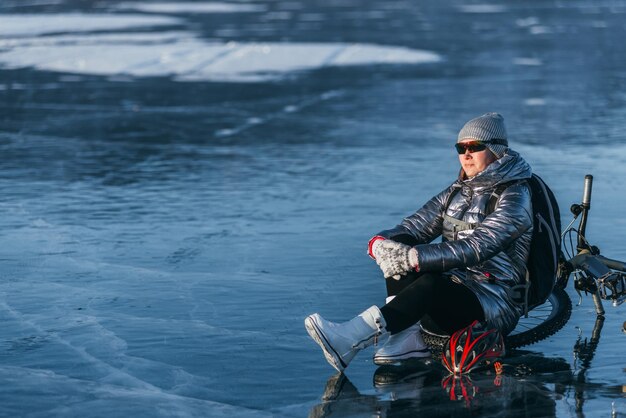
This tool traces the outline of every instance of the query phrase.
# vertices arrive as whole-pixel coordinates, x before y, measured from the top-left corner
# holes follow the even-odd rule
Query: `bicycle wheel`
[[[570,317],[572,308],[571,300],[565,290],[556,286],[544,304],[538,306],[529,312],[528,317],[522,317],[516,327],[505,339],[506,348],[516,348],[532,344],[542,340],[554,334],[558,331],[566,324]]]
[[[570,299],[564,289],[555,287],[544,304],[538,306],[529,312],[528,318],[522,317],[513,332],[505,338],[505,344],[508,349],[516,348],[532,344],[542,340],[552,335],[558,331],[566,324],[570,317],[572,308],[572,304]],[[449,337],[437,331],[432,330],[422,324],[422,336],[434,355],[440,354],[443,347]]]

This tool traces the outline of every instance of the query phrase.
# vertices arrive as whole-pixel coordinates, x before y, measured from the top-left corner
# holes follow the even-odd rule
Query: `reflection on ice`
[[[360,391],[345,374],[336,374],[328,379],[319,403],[310,410],[308,418],[322,418],[356,416],[396,416],[395,411],[401,411],[400,416],[475,416],[488,409],[502,411],[502,416],[514,416],[526,414],[530,409],[546,417],[555,416],[556,402],[547,394],[546,385],[540,378],[517,379],[511,376],[485,373],[475,373],[459,376],[448,375],[435,368],[427,366],[403,365],[405,366],[380,366],[374,374],[375,394]],[[550,363],[558,364],[558,360]]]
[[[98,30],[148,26],[179,23],[176,19],[169,18],[129,15],[72,15],[0,17],[0,32],[9,35],[29,34],[28,37],[6,39],[0,42],[0,65],[10,68],[33,67],[40,70],[93,75],[127,75],[135,77],[154,76],[172,76],[179,80],[251,81],[275,78],[289,72],[307,70],[330,66],[344,66],[378,64],[418,64],[440,62],[440,56],[431,52],[399,47],[364,44],[329,43],[264,43],[208,42],[194,37],[189,32],[151,33],[121,33],[32,37],[32,33],[40,33]]]

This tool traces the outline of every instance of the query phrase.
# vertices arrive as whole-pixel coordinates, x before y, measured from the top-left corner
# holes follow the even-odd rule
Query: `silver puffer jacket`
[[[509,149],[506,155],[488,166],[484,171],[469,179],[460,179],[434,197],[414,214],[404,219],[401,224],[392,229],[379,233],[384,237],[393,239],[402,235],[410,235],[417,250],[420,272],[441,272],[452,275],[455,280],[465,285],[476,294],[483,308],[488,326],[496,328],[506,335],[514,328],[523,309],[513,302],[507,290],[515,285],[524,283],[532,233],[533,218],[530,190],[526,182],[518,180],[531,178],[531,168],[519,154]],[[485,212],[492,193],[498,184],[512,182],[500,196],[495,210],[486,217]],[[445,206],[455,188],[459,188],[447,208]],[[442,235],[442,243],[430,242]]]

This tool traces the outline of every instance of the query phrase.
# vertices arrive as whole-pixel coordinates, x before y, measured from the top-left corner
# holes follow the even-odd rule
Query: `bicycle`
[[[562,248],[567,247],[562,252],[554,287],[548,298],[544,303],[534,306],[523,306],[524,315],[511,333],[504,338],[505,346],[509,349],[518,348],[538,342],[558,332],[569,320],[573,304],[566,291],[570,276],[574,275],[574,286],[582,302],[582,291],[586,295],[591,294],[600,326],[594,333],[599,333],[605,312],[602,300],[611,301],[614,306],[621,305],[626,299],[626,263],[602,256],[598,247],[590,244],[585,237],[587,221],[590,208],[593,179],[593,175],[585,175],[582,203],[571,205],[570,210],[574,217],[562,233]],[[434,323],[426,317],[421,323],[423,338],[434,354],[440,353],[449,336],[439,331]],[[579,222],[577,230],[572,227],[578,218]],[[565,243],[565,237],[569,237],[569,248]],[[577,234],[576,244],[572,237]]]

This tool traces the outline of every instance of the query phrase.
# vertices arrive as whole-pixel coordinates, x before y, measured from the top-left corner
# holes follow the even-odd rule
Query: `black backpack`
[[[526,313],[531,309],[545,302],[552,291],[556,281],[561,249],[561,238],[560,233],[561,229],[560,214],[558,203],[552,191],[539,176],[533,173],[531,178],[527,179],[531,191],[533,214],[533,230],[530,251],[527,266],[526,284],[513,287],[511,296],[514,301],[525,306]],[[498,185],[489,199],[485,212],[487,216],[495,210],[500,196],[505,189],[518,181],[514,181]],[[457,190],[457,188],[448,199],[448,205]]]

